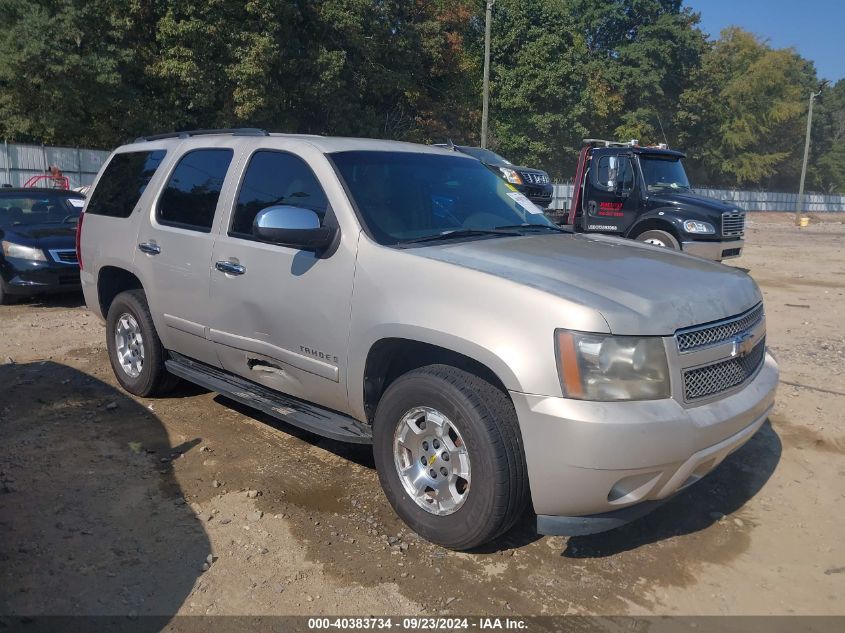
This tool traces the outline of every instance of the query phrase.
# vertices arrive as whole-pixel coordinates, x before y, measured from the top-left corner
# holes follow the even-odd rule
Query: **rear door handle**
[[[239,264],[229,261],[218,261],[215,263],[215,267],[217,270],[227,274],[234,275],[242,275],[246,273],[246,268]]]
[[[153,242],[143,242],[138,244],[138,249],[143,252],[150,255],[158,255],[161,251],[161,247]]]

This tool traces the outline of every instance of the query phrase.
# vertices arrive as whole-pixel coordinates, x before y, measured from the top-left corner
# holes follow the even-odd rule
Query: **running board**
[[[245,405],[259,410],[275,418],[312,433],[332,439],[351,443],[372,444],[371,429],[353,418],[338,412],[279,393],[261,385],[222,370],[171,352],[170,357],[165,364],[169,372],[188,381],[199,385]]]

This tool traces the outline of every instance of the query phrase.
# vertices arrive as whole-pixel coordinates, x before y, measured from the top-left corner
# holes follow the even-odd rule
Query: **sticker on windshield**
[[[71,205],[75,207],[80,208],[84,207],[85,199],[69,198],[68,200]]]
[[[527,212],[533,214],[543,214],[542,209],[530,201],[524,194],[517,192],[513,193],[507,193],[506,195],[512,199]]]

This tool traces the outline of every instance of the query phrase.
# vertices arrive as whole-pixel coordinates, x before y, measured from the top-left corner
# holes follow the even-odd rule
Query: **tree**
[[[552,175],[560,177],[568,174],[571,155],[586,130],[581,124],[585,111],[585,89],[586,76],[584,65],[586,50],[584,39],[577,31],[567,3],[563,0],[499,0],[495,6],[491,52],[491,143],[513,160],[521,163],[545,166]]]
[[[135,17],[129,3],[118,5],[100,0],[72,3],[48,1],[32,2],[0,0],[0,21],[5,26],[0,32],[0,136],[49,143],[70,142],[101,147],[111,146],[124,126],[139,127],[129,122],[146,120],[149,112],[143,105],[146,101],[146,86],[126,80],[137,76],[133,69],[139,56],[139,47],[126,45],[134,41]]]
[[[824,90],[814,109],[814,117],[809,178],[814,188],[825,193],[836,193],[845,194],[845,79],[841,79],[833,87]]]
[[[698,182],[736,186],[767,186],[777,189],[794,189],[800,172],[800,156],[806,119],[806,97],[816,84],[814,66],[791,49],[773,49],[753,35],[736,27],[723,30],[720,37],[704,55],[701,67],[690,86],[682,93],[678,121],[684,126],[680,141],[690,155],[692,171]]]
[[[571,12],[576,18],[576,25],[585,38],[588,50],[587,69],[590,107],[583,122],[593,136],[617,139],[638,139],[642,142],[663,142],[665,137],[674,142],[679,134],[673,125],[680,95],[689,84],[691,76],[699,66],[701,56],[706,47],[705,36],[697,26],[699,16],[683,6],[680,0],[610,0],[603,2],[588,0],[571,0]]]

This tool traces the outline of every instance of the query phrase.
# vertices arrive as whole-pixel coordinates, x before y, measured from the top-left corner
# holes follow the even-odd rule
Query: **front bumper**
[[[515,185],[518,191],[527,197],[533,203],[543,208],[547,208],[551,204],[553,196],[553,184],[532,184],[528,185],[524,184],[522,185]]]
[[[0,265],[0,275],[2,279],[4,292],[10,295],[27,296],[75,291],[80,289],[80,274],[78,265],[47,261],[36,261],[13,258],[5,258]]]
[[[739,240],[721,241],[685,241],[681,242],[681,250],[686,253],[707,259],[718,261],[731,258],[740,257],[744,244],[744,240],[738,239]]]
[[[611,529],[640,516],[703,477],[752,437],[765,421],[773,406],[779,367],[769,354],[755,377],[737,392],[707,404],[686,407],[672,399],[630,402],[591,402],[511,392],[523,436],[533,505],[538,517],[538,531],[551,534],[584,534]]]

